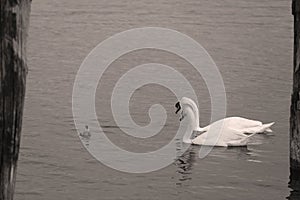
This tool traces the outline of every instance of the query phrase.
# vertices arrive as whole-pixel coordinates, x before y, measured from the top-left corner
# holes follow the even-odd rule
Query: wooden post
[[[299,101],[300,93],[300,37],[300,0],[293,0],[292,5],[292,12],[294,16],[294,59],[293,66],[294,64],[293,77],[293,91],[291,101],[291,106],[290,127],[290,160],[291,178],[297,178],[296,174],[299,174],[300,168],[300,99]]]
[[[23,109],[25,92],[25,87],[27,70],[26,59],[26,41],[28,29],[31,0],[0,0],[0,159],[0,200],[12,200],[15,186],[16,171],[19,149]]]

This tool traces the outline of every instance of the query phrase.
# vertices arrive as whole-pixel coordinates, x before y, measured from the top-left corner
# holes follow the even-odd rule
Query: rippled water
[[[292,28],[291,1],[277,0],[225,0],[202,0],[172,1],[166,0],[152,1],[100,1],[94,0],[78,1],[57,0],[49,1],[33,1],[28,46],[28,58],[29,68],[21,150],[17,176],[16,199],[180,199],[283,199],[291,194],[288,187],[289,169],[288,145],[289,129],[289,107],[291,90],[293,33]],[[73,120],[71,107],[73,83],[78,69],[85,56],[100,42],[114,34],[128,29],[146,26],[156,26],[174,29],[188,35],[203,45],[217,64],[223,77],[227,94],[227,115],[258,119],[265,122],[275,121],[274,135],[257,135],[247,148],[215,148],[204,160],[198,157],[199,146],[193,146],[173,164],[161,170],[146,174],[127,174],[109,168],[99,163],[86,151],[77,135]],[[142,88],[135,93],[130,104],[132,117],[140,126],[149,123],[148,112],[149,106],[155,103],[164,105],[168,114],[168,119],[160,134],[147,140],[136,139],[123,134],[112,119],[109,103],[110,94],[115,82],[128,70],[140,64],[154,62],[166,64],[178,70],[191,82],[198,93],[201,125],[206,125],[210,120],[210,98],[204,82],[186,61],[170,53],[156,50],[142,50],[127,54],[115,61],[105,73],[97,90],[96,101],[97,114],[100,122],[109,138],[120,147],[135,152],[146,152],[159,148],[167,143],[174,135],[178,127],[178,116],[174,115],[175,96],[168,90],[156,85],[149,85]]]

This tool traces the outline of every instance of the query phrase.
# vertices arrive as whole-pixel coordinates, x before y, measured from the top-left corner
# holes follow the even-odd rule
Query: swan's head
[[[190,106],[193,110],[197,110],[198,109],[196,103],[191,99],[186,97],[182,97],[180,101],[178,101],[175,105],[176,109],[177,109],[175,113],[176,114],[182,109],[184,110],[185,105],[186,106]]]
[[[187,108],[191,109],[191,110],[196,112],[198,108],[197,107],[197,106],[193,100],[189,98],[185,97],[182,98],[182,99],[175,104],[176,109],[175,114],[177,114],[181,109],[181,113],[180,120],[181,122],[187,114]]]
[[[176,109],[175,114],[177,114],[181,109],[182,108],[180,102],[177,102],[175,105]],[[184,115],[184,110],[181,111],[180,121],[181,121],[184,119],[185,113]]]
[[[175,105],[176,109],[177,109],[175,113],[176,115],[181,109],[180,101],[179,103],[178,101]]]

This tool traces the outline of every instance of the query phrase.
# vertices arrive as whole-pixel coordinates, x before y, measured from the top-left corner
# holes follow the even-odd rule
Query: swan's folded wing
[[[251,127],[243,129],[243,132],[246,133],[254,134],[257,133],[269,132],[273,131],[269,128],[275,123],[273,121],[272,123],[266,124],[262,124],[261,126]]]
[[[238,117],[229,117],[227,123],[228,123],[227,126],[230,127],[238,129],[250,128],[260,126],[262,125],[262,122],[256,120],[252,120],[244,118]]]
[[[236,129],[229,127],[227,127],[226,130],[226,137],[230,140],[241,140],[250,136],[250,135],[245,134],[246,132],[244,130]]]
[[[253,133],[249,135],[246,135],[243,131],[234,129],[228,129],[231,131],[232,135],[228,137],[227,145],[230,146],[246,146],[248,144],[250,137],[254,136],[257,133]]]

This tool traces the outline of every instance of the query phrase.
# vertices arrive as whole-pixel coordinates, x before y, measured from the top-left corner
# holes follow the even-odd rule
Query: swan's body
[[[181,120],[186,116],[189,124],[188,125],[187,131],[183,139],[184,143],[189,143],[201,145],[222,146],[226,147],[229,146],[244,146],[248,144],[249,138],[258,133],[269,132],[273,131],[269,128],[275,123],[263,124],[262,122],[239,117],[230,117],[219,120],[203,128],[199,127],[199,113],[198,108],[194,101],[188,98],[183,97],[180,102],[176,105],[177,109],[176,114],[182,107]],[[193,131],[199,131],[203,133],[193,139],[191,137]]]

